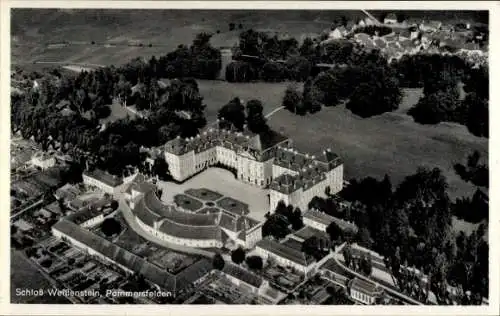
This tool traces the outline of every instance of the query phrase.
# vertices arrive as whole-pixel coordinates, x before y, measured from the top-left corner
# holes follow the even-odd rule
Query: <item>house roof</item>
[[[224,273],[240,280],[256,288],[260,288],[262,286],[263,280],[261,277],[245,269],[230,263],[226,263],[223,268],[222,271]]]
[[[208,259],[204,258],[191,265],[184,269],[176,275],[176,285],[178,291],[190,285],[207,274],[212,270],[212,263]]]
[[[261,248],[270,252],[277,256],[287,259],[303,266],[308,266],[315,262],[315,258],[308,256],[302,252],[286,246],[278,242],[267,239],[261,239],[256,245]]]
[[[299,240],[288,238],[290,239],[288,239],[282,243],[284,245],[290,248],[300,251],[302,251],[302,248],[303,242],[297,241]]]
[[[390,13],[384,18],[386,19],[397,20],[397,17],[395,13]]]
[[[352,275],[351,273],[346,270],[345,270],[340,266],[339,265],[334,258],[330,258],[319,268],[325,270],[326,270],[345,276],[346,278],[350,278]]]
[[[186,139],[178,137],[167,142],[165,146],[165,150],[170,153],[177,155],[182,155],[191,151],[201,152],[216,146],[222,146],[234,150],[246,148],[250,148],[258,152],[262,152],[277,145],[278,144],[288,140],[288,137],[271,130],[258,134],[251,133],[250,131],[238,132],[217,128],[211,128],[196,136]]]
[[[95,169],[91,171],[87,170],[86,170],[82,173],[85,175],[112,187],[116,187],[122,184],[123,184],[123,179],[119,177],[110,174],[100,169]]]
[[[76,198],[78,196],[79,192],[79,191],[75,186],[68,183],[61,187],[56,190],[55,195],[60,199],[68,200],[72,200]]]
[[[55,224],[53,228],[85,245],[113,261],[133,271],[142,275],[148,280],[172,292],[176,292],[176,280],[175,276],[138,256],[95,234],[66,219],[63,219]]]
[[[356,277],[350,281],[350,288],[368,295],[373,296],[381,294],[383,291],[383,289],[373,282],[364,280],[357,277]]]
[[[334,221],[333,217],[327,214],[314,209],[309,209],[303,214],[303,218],[306,218],[311,220],[325,225],[329,225],[330,223]]]
[[[274,164],[290,170],[292,172],[283,174],[274,179],[270,186],[271,189],[281,192],[285,194],[289,194],[301,188],[305,190],[317,183],[324,180],[326,172],[333,169],[342,164],[340,157],[328,150],[317,156],[301,153],[292,148],[278,147],[275,156]],[[289,173],[294,173],[293,175]]]
[[[314,236],[321,238],[329,239],[329,237],[326,232],[318,230],[318,229],[308,226],[306,226],[301,229],[293,234],[293,236],[297,237],[303,240],[306,240]]]
[[[180,238],[202,240],[221,240],[221,231],[220,227],[215,225],[211,226],[196,226],[184,225],[180,224],[168,219],[163,219],[160,225],[159,230],[165,234],[176,237]]]

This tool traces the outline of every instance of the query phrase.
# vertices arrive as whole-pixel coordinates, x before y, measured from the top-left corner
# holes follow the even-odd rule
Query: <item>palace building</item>
[[[262,224],[248,217],[244,214],[240,214],[221,208],[215,208],[209,213],[197,213],[186,210],[174,205],[167,205],[160,201],[156,194],[154,185],[147,183],[132,183],[126,195],[137,222],[144,230],[162,240],[178,245],[201,248],[219,248],[230,244],[237,245],[247,248],[253,248],[256,243],[262,239]]]
[[[273,212],[279,201],[283,200],[286,205],[292,205],[298,207],[302,210],[306,210],[309,202],[314,196],[324,196],[328,186],[331,194],[335,194],[342,189],[343,181],[343,164],[342,159],[328,149],[317,156],[299,152],[292,147],[292,140],[278,133],[271,131],[260,134],[255,134],[248,131],[239,132],[218,128],[211,128],[197,136],[185,139],[178,137],[166,143],[163,149],[165,155],[165,159],[169,166],[171,175],[176,181],[183,181],[196,174],[212,166],[221,166],[234,171],[237,179],[255,186],[269,189],[270,205],[270,211]]]

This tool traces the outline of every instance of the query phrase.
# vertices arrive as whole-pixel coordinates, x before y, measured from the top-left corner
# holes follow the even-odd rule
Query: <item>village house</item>
[[[104,192],[110,194],[115,194],[119,192],[120,186],[124,183],[122,178],[112,175],[106,172],[99,169],[96,169],[91,171],[87,170],[84,171],[82,176],[83,178],[83,183],[89,186],[98,188]]]
[[[397,17],[395,13],[391,13],[387,15],[384,19],[384,24],[396,24],[398,22]]]
[[[350,281],[348,285],[349,293],[352,298],[356,301],[362,304],[367,305],[371,305],[375,304],[376,300],[381,297],[383,293],[383,289],[373,282],[360,279],[356,277]]]
[[[56,160],[54,155],[46,152],[38,152],[34,154],[31,160],[31,163],[33,166],[41,168],[43,170],[53,167],[56,165]]]

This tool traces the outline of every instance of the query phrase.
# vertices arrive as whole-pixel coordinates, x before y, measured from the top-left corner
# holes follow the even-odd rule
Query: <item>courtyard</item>
[[[265,221],[265,215],[269,210],[269,200],[267,190],[255,187],[239,181],[231,172],[220,168],[210,168],[181,184],[169,182],[159,181],[158,185],[162,190],[162,200],[166,203],[171,203],[195,199],[197,202],[208,201],[203,203],[206,207],[212,207],[206,204],[217,200],[217,205],[231,212],[235,212],[241,214],[248,213],[248,216],[258,221]],[[192,197],[190,199],[186,193]],[[248,210],[244,209],[248,206]]]

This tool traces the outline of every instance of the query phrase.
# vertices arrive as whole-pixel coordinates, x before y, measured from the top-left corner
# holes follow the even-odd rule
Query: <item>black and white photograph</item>
[[[224,2],[216,8],[108,8],[8,7],[10,51],[1,50],[10,56],[8,84],[10,122],[3,122],[10,146],[10,210],[1,238],[10,244],[9,259],[10,283],[9,304],[106,305],[292,305],[375,307],[489,306],[499,298],[490,296],[491,270],[489,199],[490,75],[489,55],[491,14],[488,9],[442,9],[407,9],[396,1],[390,9],[329,8],[319,3],[315,9],[286,8],[224,8]]]

